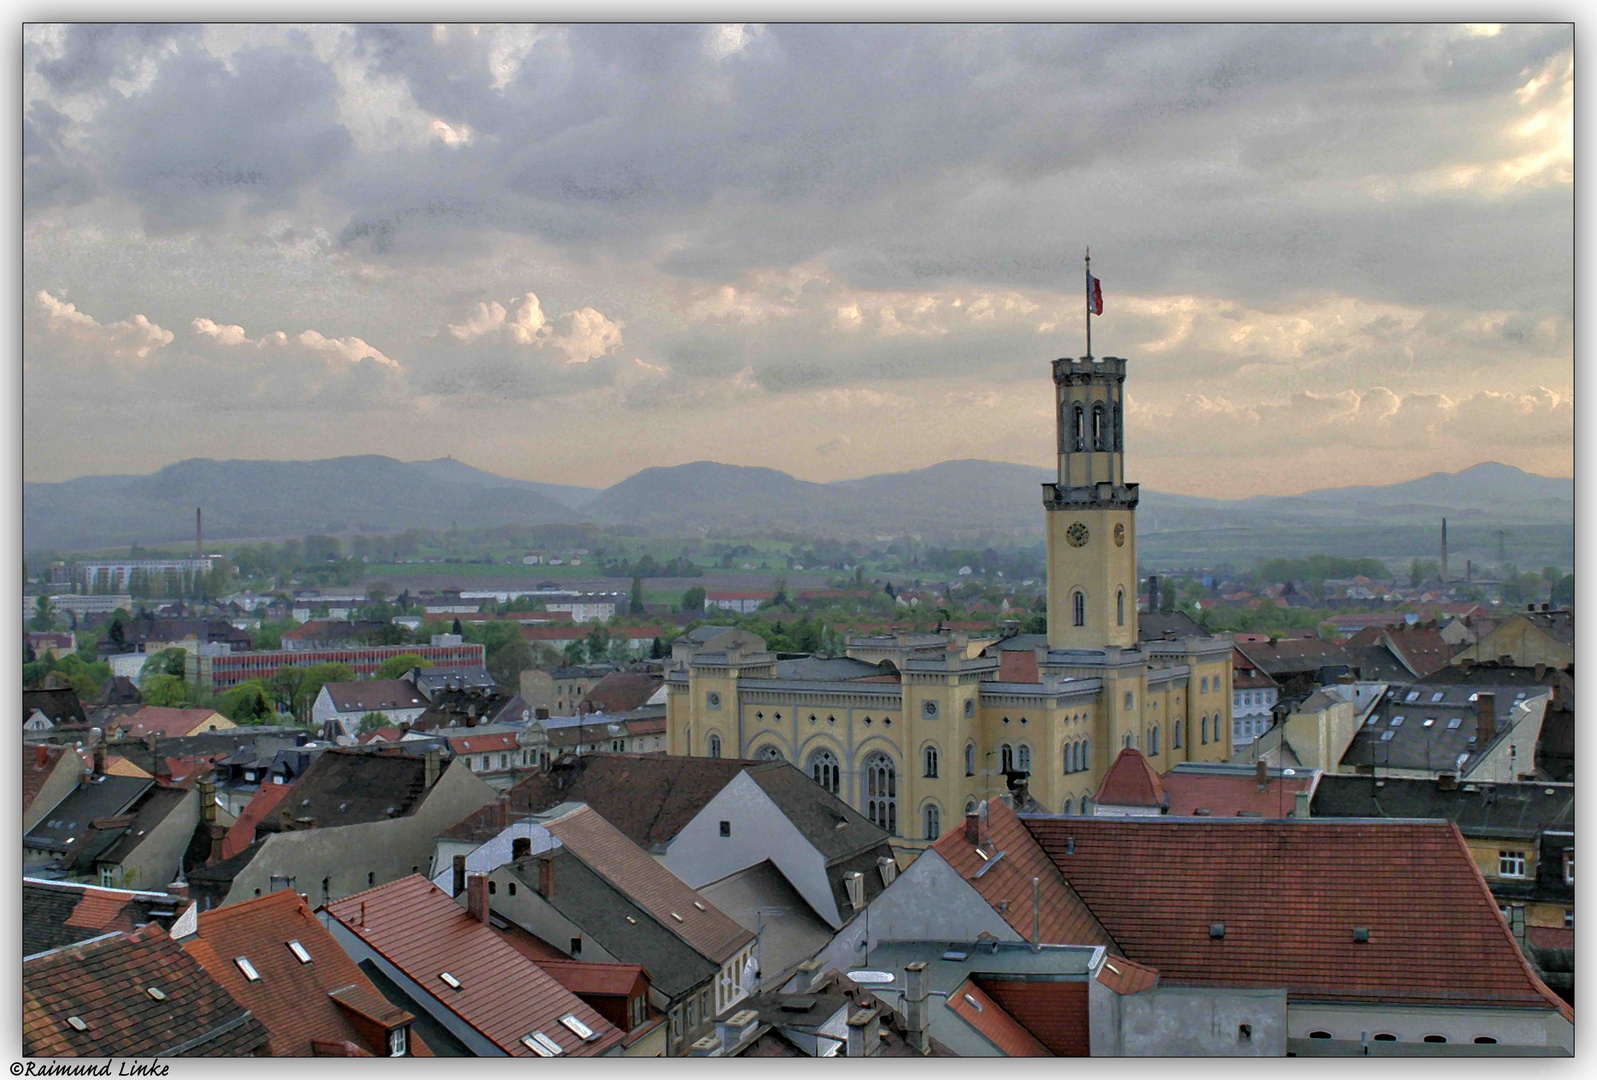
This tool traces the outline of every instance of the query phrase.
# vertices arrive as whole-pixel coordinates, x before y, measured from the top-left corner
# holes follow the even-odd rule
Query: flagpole
[[[1084,295],[1086,306],[1086,358],[1089,362],[1092,358],[1091,339],[1091,322],[1092,310],[1090,288],[1091,284],[1090,265],[1090,246],[1086,249],[1085,268],[1086,277],[1085,282]]]

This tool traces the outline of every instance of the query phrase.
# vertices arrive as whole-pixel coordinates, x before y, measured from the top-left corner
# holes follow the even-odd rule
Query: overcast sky
[[[1128,357],[1128,477],[1157,490],[1225,497],[1395,481],[1494,459],[1553,476],[1573,473],[1573,35],[1569,26],[1020,26],[29,27],[24,34],[24,479],[148,471],[188,457],[305,459],[374,452],[408,460],[446,456],[519,478],[603,487],[646,467],[709,459],[831,480],[973,457],[1048,465],[1052,442],[1050,359],[1083,353],[1083,249],[1090,243],[1106,306],[1092,328],[1094,353]]]

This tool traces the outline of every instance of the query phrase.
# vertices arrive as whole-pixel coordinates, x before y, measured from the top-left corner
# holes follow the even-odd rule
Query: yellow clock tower
[[[1102,649],[1106,646],[1132,647],[1137,644],[1137,573],[1135,527],[1138,485],[1124,482],[1123,403],[1126,360],[1114,357],[1077,359],[1064,358],[1053,361],[1056,404],[1058,479],[1043,486],[1048,556],[1048,646],[1054,650]]]

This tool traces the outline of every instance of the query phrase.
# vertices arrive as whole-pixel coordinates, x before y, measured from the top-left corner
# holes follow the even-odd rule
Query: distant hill
[[[584,522],[636,527],[657,535],[753,534],[779,531],[844,539],[916,534],[927,544],[1038,544],[1042,537],[1041,484],[1053,476],[1047,468],[978,460],[951,461],[918,470],[826,483],[804,481],[775,469],[701,462],[645,469],[604,490],[510,480],[447,458],[406,464],[387,457],[367,456],[296,462],[189,460],[147,476],[95,476],[60,483],[23,485],[25,549],[79,549],[186,539],[195,506],[205,507],[206,536],[216,539],[342,531]],[[1400,483],[1233,500],[1189,497],[1143,490],[1139,515],[1139,554],[1144,562],[1165,564],[1250,563],[1256,558],[1319,552],[1401,558],[1437,552],[1440,518],[1449,517],[1453,553],[1480,562],[1495,554],[1497,529],[1514,537],[1508,557],[1524,566],[1573,565],[1573,482],[1490,463]]]

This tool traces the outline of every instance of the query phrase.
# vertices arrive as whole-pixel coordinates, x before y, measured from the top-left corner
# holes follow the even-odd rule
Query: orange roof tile
[[[1096,794],[1095,802],[1100,805],[1146,807],[1163,807],[1166,794],[1160,778],[1143,754],[1135,748],[1124,748],[1119,754],[1105,775]]]
[[[577,995],[597,995],[628,996],[645,974],[643,966],[638,964],[600,963],[561,959],[559,960],[540,960],[538,965]]]
[[[1024,826],[1115,938],[1127,957],[1156,968],[1164,985],[1286,986],[1291,998],[1557,1008],[1562,1001],[1528,968],[1455,824],[1412,820],[1373,821],[1066,817],[1027,817]],[[1354,927],[1368,928],[1369,941],[1355,942]],[[1223,937],[1210,935],[1213,924],[1224,925]]]
[[[1296,793],[1313,791],[1313,779],[1308,770],[1295,777],[1269,777],[1262,792],[1254,775],[1209,775],[1173,770],[1161,777],[1162,786],[1169,799],[1169,814],[1173,816],[1192,816],[1196,810],[1203,809],[1217,817],[1233,817],[1242,812],[1268,818],[1284,818],[1294,813]]]
[[[269,1030],[272,1056],[312,1056],[317,1041],[347,1042],[371,1051],[386,1052],[386,1046],[372,1047],[335,1001],[334,993],[355,990],[382,1003],[386,1015],[381,1018],[389,1026],[405,1023],[411,1015],[388,1004],[356,964],[313,915],[301,896],[291,890],[279,891],[200,914],[196,935],[182,941],[184,949]],[[245,956],[261,978],[252,981],[246,978],[233,959]],[[408,1042],[411,1055],[432,1056],[413,1031]],[[312,959],[301,963],[288,945],[296,940]]]
[[[450,738],[448,742],[451,751],[457,754],[483,753],[493,751],[513,750],[517,748],[516,734],[512,732],[473,735]]]
[[[221,860],[232,858],[254,843],[257,824],[268,816],[293,788],[292,784],[267,784],[262,786],[239,814],[234,824],[228,831],[224,839],[221,852]]]
[[[621,1040],[623,1033],[511,946],[487,924],[478,920],[424,877],[412,875],[325,905],[323,909],[423,988],[441,1004],[512,1056],[537,1057],[520,1039],[540,1030],[570,1056],[595,1056]],[[600,1037],[586,1043],[559,1022],[569,1012]],[[451,988],[440,977],[446,971],[461,983],[458,989]]]
[[[1029,941],[1033,932],[1031,880],[1039,878],[1042,943],[1117,946],[1110,935],[1032,839],[1011,807],[998,800],[988,801],[989,832],[988,859],[977,854],[977,845],[966,839],[963,825],[943,835],[932,848],[963,878],[1023,937]],[[1003,851],[1003,858],[992,861]]]
[[[1011,1017],[1042,1044],[1050,1054],[1065,1057],[1087,1057],[1091,1052],[1088,1007],[1088,986],[1085,980],[1032,980],[980,974],[976,979],[977,985]]]
[[[1158,981],[1158,970],[1120,957],[1107,957],[1095,977],[1099,982],[1117,994],[1126,995],[1138,993],[1155,986]]]
[[[106,931],[117,930],[131,930],[135,928],[130,916],[124,912],[130,899],[130,895],[89,887],[65,921],[66,926]]]
[[[948,996],[948,1008],[967,1022],[1007,1057],[1044,1057],[1053,1056],[1041,1042],[970,979],[966,980]]]

